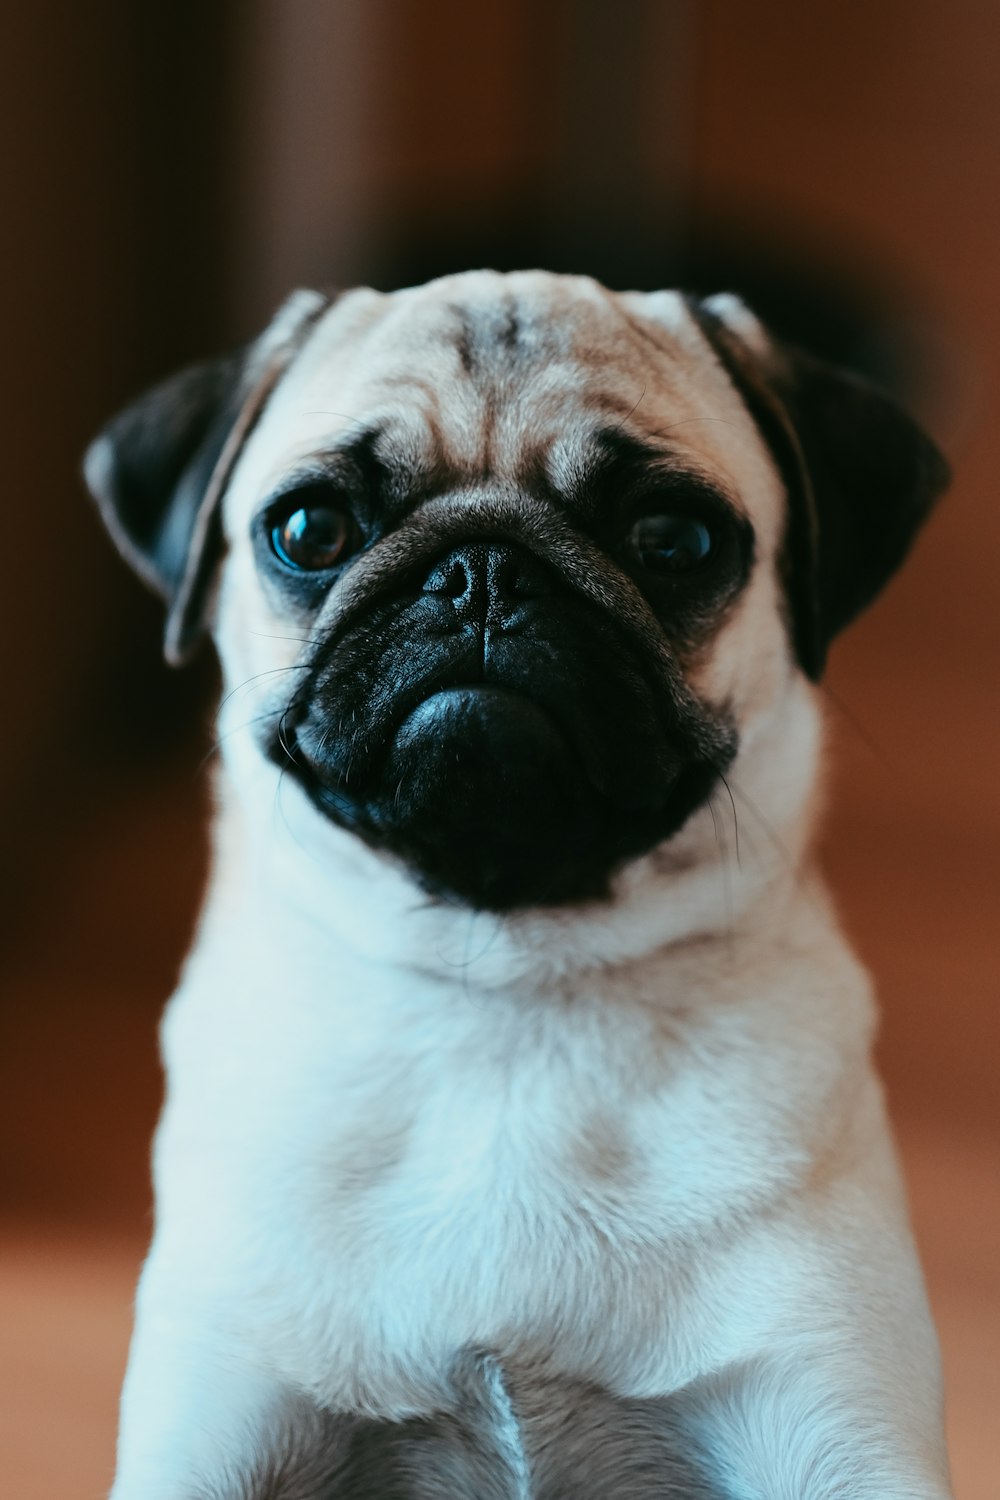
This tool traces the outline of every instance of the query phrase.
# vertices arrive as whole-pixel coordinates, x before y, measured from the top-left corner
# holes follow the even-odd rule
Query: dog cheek
[[[711,642],[687,674],[689,682],[701,701],[725,706],[744,734],[767,716],[782,699],[797,669],[786,631],[782,623],[782,603],[774,577],[761,577],[734,603]]]
[[[250,549],[231,552],[222,573],[217,600],[215,638],[223,676],[223,695],[233,695],[250,706],[272,695],[270,689],[280,689],[278,695],[285,703],[292,696],[296,664],[301,656],[306,633],[299,624],[276,613],[260,585]]]

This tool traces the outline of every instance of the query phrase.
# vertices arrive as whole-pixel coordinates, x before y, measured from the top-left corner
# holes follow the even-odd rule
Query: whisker
[[[323,732],[316,748],[314,755],[317,759],[324,749],[335,727],[334,723],[331,721]]]
[[[276,783],[272,805],[272,831],[279,816],[284,823],[286,829],[295,842],[299,842],[295,838],[294,831],[291,827],[286,814],[281,804],[281,793],[284,780],[287,773],[287,767],[282,765],[279,769],[278,778]]]
[[[273,718],[285,710],[281,707],[275,707],[252,717],[234,726],[224,734],[216,736],[205,753],[199,761],[193,775],[199,775],[211,758],[221,750],[222,745],[241,732],[247,730],[268,719]]]
[[[795,879],[797,885],[801,888],[803,880],[802,861],[792,856],[786,845],[769,820],[749,794],[733,779],[730,789],[730,796],[734,795],[740,799],[745,811],[749,813]]]
[[[277,730],[277,739],[289,762],[294,765],[296,761],[295,755],[286,738],[286,721],[293,705],[289,704],[282,711]],[[283,770],[288,769],[283,766]]]
[[[274,634],[270,633],[255,631],[249,631],[248,634],[260,639],[272,640],[289,642],[301,644],[309,646],[314,646],[318,643],[312,638],[307,638]]]
[[[219,705],[220,712],[236,694],[261,679],[286,672],[307,670],[307,666],[303,664],[293,664],[262,671],[253,675],[233,688],[222,699]]]
[[[712,818],[715,837],[721,860],[721,875],[723,886],[723,900],[726,922],[727,941],[730,957],[732,957],[733,945],[733,910],[731,880],[728,851],[728,843],[723,834],[715,808],[713,795],[708,798],[707,804]]]
[[[821,682],[820,686],[821,690],[872,755],[885,769],[895,776],[900,775],[900,768],[867,730],[865,726],[850,708],[826,682]]]
[[[438,958],[445,967],[459,971],[462,976],[463,990],[467,999],[472,998],[468,989],[468,972],[471,967],[488,953],[496,941],[505,924],[506,920],[503,914],[497,913],[492,928],[485,941],[475,953],[471,952],[474,931],[477,921],[481,920],[486,914],[482,912],[468,911],[463,942],[463,957],[459,960],[450,959],[439,947]]]
[[[698,423],[705,423],[735,427],[739,425],[730,419],[711,416],[695,416],[679,420],[664,427],[655,429],[652,435],[657,436],[665,436],[683,426]]]
[[[629,421],[644,399],[647,391],[647,385],[644,383],[640,396],[629,411],[625,415],[617,425],[614,431],[621,432],[624,428],[626,423]]]
[[[353,422],[359,425],[363,425],[360,418],[355,414],[348,414],[330,409],[312,409],[305,414],[308,415],[323,415],[336,417],[346,421]]]
[[[730,785],[724,774],[720,770],[719,777],[729,797],[732,809],[734,825],[734,833],[735,853],[737,868],[742,870],[740,845],[739,822],[736,805]]]

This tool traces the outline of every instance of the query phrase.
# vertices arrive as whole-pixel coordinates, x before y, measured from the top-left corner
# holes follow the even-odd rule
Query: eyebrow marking
[[[335,442],[327,448],[315,451],[303,464],[300,472],[307,474],[311,473],[319,480],[328,479],[334,482],[352,479],[377,490],[381,488],[387,476],[387,466],[377,450],[377,445],[382,435],[381,428],[366,426]]]
[[[311,454],[281,480],[267,496],[261,508],[266,511],[296,490],[325,485],[341,490],[360,520],[394,522],[437,492],[452,488],[461,477],[444,453],[441,433],[434,421],[428,423],[432,451],[427,456],[395,450],[386,441],[387,431],[378,425],[368,425]]]
[[[614,427],[598,431],[580,461],[570,499],[598,507],[611,487],[638,490],[651,483],[668,492],[673,489],[689,494],[696,492],[708,498],[725,504],[742,517],[742,509],[719,479],[703,472],[688,459],[682,458],[659,446]]]

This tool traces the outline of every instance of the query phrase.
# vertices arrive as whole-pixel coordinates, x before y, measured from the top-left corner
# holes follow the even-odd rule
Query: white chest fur
[[[474,962],[444,978],[374,966],[324,945],[305,921],[281,929],[273,912],[240,922],[241,952],[220,955],[212,920],[164,1025],[169,1100],[157,1144],[158,1233],[151,1263],[198,1254],[183,1277],[188,1305],[246,1326],[246,1337],[290,1378],[331,1402],[400,1415],[434,1403],[454,1350],[471,1345],[545,1358],[556,1348],[561,1368],[637,1394],[662,1391],[762,1344],[761,1318],[745,1305],[734,1319],[724,1310],[753,1253],[754,1225],[789,1201],[801,1202],[854,1150],[860,1098],[872,1089],[867,1064],[869,1005],[864,981],[830,925],[813,888],[719,940],[672,946],[623,972],[593,970],[584,978],[478,991]]]

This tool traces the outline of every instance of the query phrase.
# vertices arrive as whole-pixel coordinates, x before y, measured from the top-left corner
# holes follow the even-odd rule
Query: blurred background
[[[880,1046],[945,1357],[958,1500],[988,1500],[1000,1481],[1000,1205],[997,971],[1000,714],[998,710],[1000,350],[1000,10],[992,0],[849,0],[812,6],[789,0],[237,0],[59,2],[5,7],[0,25],[0,97],[7,184],[3,242],[5,511],[13,542],[0,601],[8,726],[0,739],[3,883],[0,1277],[0,1482],[21,1500],[101,1495],[111,1473],[116,1398],[126,1349],[133,1281],[149,1229],[148,1142],[159,1102],[155,1022],[188,941],[205,870],[204,826],[213,663],[174,675],[160,663],[160,611],[112,555],[81,489],[78,460],[88,439],[121,402],[173,367],[251,336],[295,283],[399,285],[472,264],[594,272],[612,285],[740,290],[781,332],[892,384],[929,423],[955,462],[956,484],[899,581],[834,650],[828,694],[834,753],[825,855],[847,927],[877,977],[885,1015]]]

